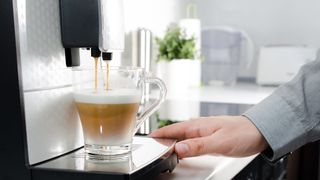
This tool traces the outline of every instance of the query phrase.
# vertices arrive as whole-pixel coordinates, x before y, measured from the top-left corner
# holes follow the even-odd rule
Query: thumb
[[[212,136],[204,136],[206,137],[195,138],[182,141],[178,142],[175,146],[175,151],[180,158],[196,156],[210,153],[214,153],[215,150],[217,145],[215,144],[214,139]]]

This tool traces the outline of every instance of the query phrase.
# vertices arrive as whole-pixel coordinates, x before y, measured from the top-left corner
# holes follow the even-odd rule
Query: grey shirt
[[[274,93],[255,106],[251,108],[242,115],[248,117],[259,130],[265,138],[269,145],[269,150],[262,153],[271,160],[275,160],[291,151],[295,150],[305,144],[320,139],[320,58],[303,66],[296,77],[291,81],[277,88]]]

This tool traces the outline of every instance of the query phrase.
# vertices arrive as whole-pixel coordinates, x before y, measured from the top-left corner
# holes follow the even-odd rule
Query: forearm
[[[318,125],[320,120],[320,59],[304,66],[293,80],[288,83],[281,86],[270,96],[243,114],[244,116],[248,117],[259,130],[265,138],[273,152],[273,153],[267,156],[271,161],[289,152],[294,150],[311,141],[314,141],[320,138],[320,126]]]

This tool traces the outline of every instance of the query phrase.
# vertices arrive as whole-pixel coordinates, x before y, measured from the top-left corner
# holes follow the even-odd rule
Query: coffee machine
[[[81,179],[143,179],[150,178],[164,171],[172,171],[177,163],[177,156],[172,152],[175,141],[167,139],[155,139],[144,137],[135,137],[133,143],[133,151],[126,161],[113,162],[96,159],[87,159],[82,149],[83,145],[82,128],[75,108],[73,104],[72,91],[71,68],[82,64],[79,54],[79,48],[85,48],[93,50],[93,57],[96,52],[102,51],[103,59],[108,60],[112,59],[112,53],[122,51],[124,44],[122,37],[123,29],[121,19],[111,19],[122,14],[117,0],[0,0],[0,63],[2,68],[0,78],[3,85],[1,89],[2,99],[1,113],[2,121],[0,128],[1,143],[0,152],[2,154],[0,179],[17,179],[21,180],[56,179],[64,180]]]

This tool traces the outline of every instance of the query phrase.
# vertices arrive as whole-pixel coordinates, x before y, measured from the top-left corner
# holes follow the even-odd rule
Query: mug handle
[[[148,117],[152,115],[155,111],[159,109],[161,103],[164,102],[167,92],[167,91],[164,81],[159,78],[155,77],[151,75],[146,75],[142,80],[141,78],[140,85],[142,85],[144,88],[146,84],[155,84],[159,89],[159,95],[158,99],[147,108],[146,109],[145,111],[139,114],[137,118],[135,127],[134,132],[135,135],[138,130],[143,123],[143,122],[148,119]],[[146,96],[143,97],[146,98]]]

